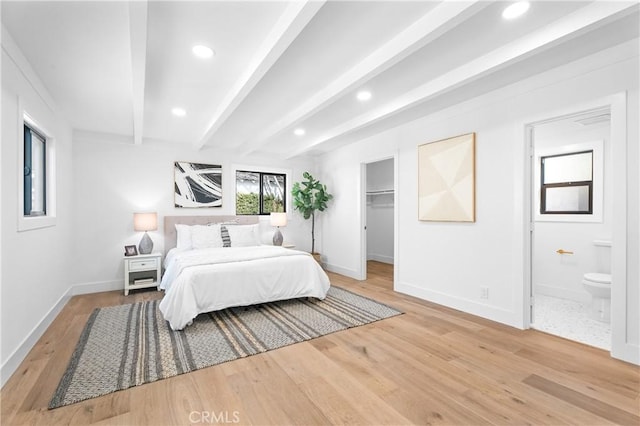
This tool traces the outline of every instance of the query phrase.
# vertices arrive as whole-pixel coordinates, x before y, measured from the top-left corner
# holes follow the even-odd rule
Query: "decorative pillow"
[[[220,225],[214,224],[210,225],[194,225],[191,229],[191,240],[193,249],[199,249],[223,247],[223,243],[221,235]]]
[[[231,242],[228,230],[226,226],[221,224],[220,228],[222,241],[223,241],[223,247],[231,247]]]
[[[192,250],[191,226],[182,224],[176,224],[175,227],[177,234],[176,248],[180,250]]]
[[[239,247],[256,246],[261,245],[259,236],[258,232],[259,224],[255,224],[253,225],[240,225],[226,226],[230,237],[231,247]]]

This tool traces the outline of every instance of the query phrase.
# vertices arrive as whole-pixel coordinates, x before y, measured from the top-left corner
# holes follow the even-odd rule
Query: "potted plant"
[[[326,185],[321,184],[318,180],[314,179],[312,175],[307,172],[303,172],[303,177],[305,181],[294,183],[292,190],[294,208],[300,212],[306,220],[311,218],[312,222],[311,234],[312,238],[311,253],[320,264],[320,254],[315,252],[315,215],[317,211],[324,211],[327,207],[327,202],[334,197],[327,192]]]

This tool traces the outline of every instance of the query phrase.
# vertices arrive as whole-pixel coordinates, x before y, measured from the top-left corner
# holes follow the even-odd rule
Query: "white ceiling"
[[[467,1],[225,1],[95,1],[2,1],[2,23],[80,137],[144,143],[163,141],[189,144],[197,148],[234,149],[243,154],[258,152],[289,158],[301,155],[316,155],[461,101],[638,36],[638,1],[533,1],[527,15],[507,22],[500,15],[509,2]],[[191,55],[192,45],[206,44],[216,52],[215,57],[203,60]],[[372,92],[373,98],[366,102],[357,101],[354,94],[364,87]],[[186,117],[174,117],[170,109],[182,106],[187,112]],[[305,136],[293,135],[295,128],[305,128]]]

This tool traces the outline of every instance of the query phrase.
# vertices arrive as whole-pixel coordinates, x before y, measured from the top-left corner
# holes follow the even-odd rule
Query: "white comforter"
[[[306,252],[265,245],[266,246],[214,248],[171,253],[167,258],[166,269],[160,286],[166,293],[159,307],[165,319],[169,322],[172,329],[179,330],[190,324],[199,313],[208,312],[235,306],[244,306],[272,301],[303,297],[313,297],[324,299],[330,285],[327,275],[313,258]]]

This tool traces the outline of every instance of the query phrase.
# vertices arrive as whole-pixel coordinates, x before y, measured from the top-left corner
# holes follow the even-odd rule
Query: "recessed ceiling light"
[[[527,12],[530,6],[529,1],[519,1],[512,4],[504,9],[502,15],[503,18],[509,20],[514,19],[522,15]]]
[[[298,128],[294,130],[294,134],[298,136],[302,136],[305,135],[306,132],[305,131],[303,128]]]
[[[214,51],[210,48],[206,46],[202,45],[197,45],[192,48],[192,50],[193,54],[198,57],[200,58],[204,58],[204,59],[212,57],[214,55]]]
[[[182,117],[186,115],[186,111],[182,108],[180,108],[176,107],[171,110],[172,114],[179,117]]]
[[[356,96],[358,100],[362,101],[366,101],[372,98],[372,94],[371,92],[366,90],[361,90],[363,91],[359,91]]]

